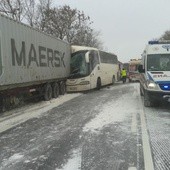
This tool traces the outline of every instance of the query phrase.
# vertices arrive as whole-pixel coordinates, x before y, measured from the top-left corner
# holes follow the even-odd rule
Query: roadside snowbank
[[[81,93],[77,93],[75,94],[67,94],[56,99],[52,99],[54,100],[43,102],[45,101],[36,104],[30,107],[26,106],[22,108],[17,110],[17,112],[11,115],[6,117],[0,118],[0,133],[5,131],[32,118],[37,118],[41,116],[48,111],[70,100],[81,95]]]

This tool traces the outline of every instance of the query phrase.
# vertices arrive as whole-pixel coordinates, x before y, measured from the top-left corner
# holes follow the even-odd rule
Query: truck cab
[[[170,102],[170,41],[149,41],[142,55],[142,60],[141,64],[138,69],[141,74],[140,75],[140,94],[145,97],[144,98],[144,106],[148,107],[156,105],[160,102],[164,100],[166,100]]]

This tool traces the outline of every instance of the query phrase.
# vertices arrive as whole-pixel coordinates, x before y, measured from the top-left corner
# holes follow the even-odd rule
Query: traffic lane
[[[112,96],[105,106],[101,109],[96,117],[86,124],[83,129],[85,133],[84,138],[84,143],[82,147],[82,157],[81,170],[88,170],[93,169],[97,170],[110,169],[143,169],[144,165],[143,160],[143,155],[141,134],[140,117],[139,111],[141,107],[141,102],[139,99],[139,95],[138,84],[129,84],[121,85],[117,88],[105,89],[105,91],[108,90],[112,94],[114,94],[116,90],[118,97],[115,101],[113,95]]]
[[[82,142],[81,146],[70,152],[71,155],[69,160],[63,166],[61,169],[57,168],[57,170],[75,170],[79,169],[86,170],[94,169],[98,170],[103,169],[143,169],[143,158],[141,137],[141,133],[140,124],[138,127],[138,122],[140,122],[140,118],[139,109],[141,104],[138,87],[139,88],[138,84],[128,84],[124,85],[120,85],[118,88],[112,87],[105,88],[101,90],[105,93],[102,97],[109,99],[98,111],[98,114],[86,124],[83,128],[84,133],[82,137]],[[98,101],[102,98],[98,96]]]
[[[140,117],[141,107],[138,84],[133,83],[105,88],[100,91],[94,91],[74,99],[50,111],[44,116],[40,118],[30,120],[15,128],[1,135],[0,139],[2,152],[0,153],[1,167],[3,169],[9,168],[16,169],[66,169],[72,170],[81,169],[102,169],[108,167],[109,170],[115,167],[118,169],[134,168],[143,169],[143,149],[141,135]]]
[[[31,168],[33,169],[47,167],[51,168],[60,167],[67,160],[69,155],[69,151],[77,146],[81,141],[81,136],[83,135],[82,128],[85,124],[97,114],[101,107],[103,103],[107,103],[110,98],[109,96],[116,96],[116,91],[114,95],[109,92],[105,93],[105,91],[94,91],[91,93],[89,93],[69,101],[58,107],[48,111],[44,116],[37,118],[31,119],[24,123],[16,126],[16,127],[4,132],[0,136],[0,164],[1,169],[11,168],[12,169],[24,169]]]

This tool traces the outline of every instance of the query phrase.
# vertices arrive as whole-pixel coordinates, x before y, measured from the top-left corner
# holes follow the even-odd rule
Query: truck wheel
[[[96,86],[97,90],[100,90],[101,88],[101,79],[99,77],[97,80],[97,85]]]
[[[44,97],[45,101],[49,101],[52,97],[52,88],[50,84],[46,84],[45,86]]]
[[[64,95],[66,92],[66,86],[65,82],[61,82],[60,85],[60,95]]]
[[[53,97],[56,98],[59,96],[59,86],[57,82],[55,83],[54,83],[52,87],[53,93]]]
[[[146,91],[144,91],[144,106],[147,107],[151,107],[152,104],[148,95]]]

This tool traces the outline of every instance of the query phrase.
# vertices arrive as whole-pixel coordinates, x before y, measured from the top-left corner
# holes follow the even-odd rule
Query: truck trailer
[[[5,107],[9,107],[15,103],[16,99],[22,98],[24,93],[29,93],[32,95],[36,93],[44,97],[45,100],[49,100],[53,97],[56,98],[60,94],[64,94],[66,89],[65,84],[66,80],[70,73],[70,58],[71,53],[70,44],[64,41],[58,39],[19,22],[17,22],[1,14],[0,15],[0,111]]]

